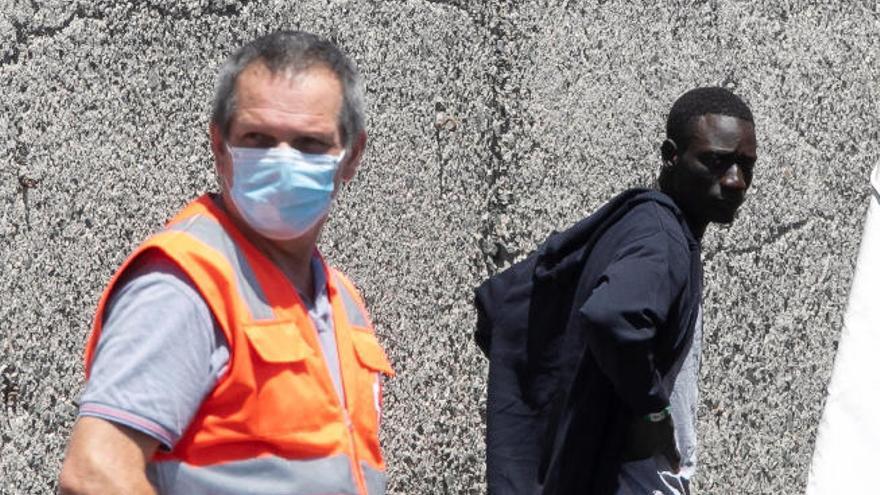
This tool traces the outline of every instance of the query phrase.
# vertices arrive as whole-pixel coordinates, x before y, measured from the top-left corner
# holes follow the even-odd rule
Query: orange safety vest
[[[379,374],[394,375],[390,364],[375,335],[361,299],[353,285],[339,272],[324,265],[338,353],[344,400],[339,399],[321,349],[316,330],[295,289],[282,272],[236,229],[224,212],[206,195],[191,203],[160,232],[141,245],[119,269],[102,295],[84,357],[87,377],[102,329],[105,306],[114,286],[131,262],[150,249],[160,250],[191,278],[228,340],[230,351],[229,369],[205,399],[180,440],[170,452],[156,452],[147,472],[162,493],[211,494],[256,493],[377,495],[385,492],[385,470],[378,439],[381,387]]]

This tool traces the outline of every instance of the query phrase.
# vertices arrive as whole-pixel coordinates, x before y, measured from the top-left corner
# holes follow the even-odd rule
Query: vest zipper
[[[369,495],[367,490],[366,483],[360,464],[357,453],[356,441],[354,431],[354,426],[346,402],[344,398],[340,398],[340,403],[343,416],[343,421],[348,433],[351,456],[351,462],[358,492],[364,495]],[[342,386],[344,392],[345,386],[344,379],[341,375]]]
[[[337,321],[337,316],[334,311],[332,315],[334,337],[339,370],[340,387],[342,392],[341,396],[333,391],[337,397],[343,417],[343,421],[348,433],[351,457],[351,462],[358,492],[363,495],[369,495],[364,477],[357,454],[357,449],[353,423],[347,405],[346,368],[343,364],[342,354],[340,350],[339,335]],[[328,289],[327,294],[331,307],[335,309],[334,298],[340,297],[332,293],[339,290],[333,281],[333,290]],[[332,386],[332,377],[330,371],[330,364],[322,352],[322,360],[325,365],[325,371]],[[315,324],[310,321],[316,340],[320,346],[320,339]],[[333,274],[325,270],[325,282],[329,286],[329,281]],[[353,343],[351,343],[352,351],[354,353]]]
[[[334,314],[334,320],[333,331],[335,335],[335,343],[337,350],[337,357],[339,368],[339,376],[342,395],[336,394],[334,389],[334,394],[337,398],[342,414],[343,422],[347,430],[350,448],[351,463],[358,492],[363,495],[369,495],[361,468],[357,453],[357,449],[353,422],[347,404],[347,392],[345,368],[342,362],[342,355],[340,351],[337,327]],[[332,377],[330,373],[330,363],[326,361],[326,356],[322,356],[328,378],[332,386]],[[317,328],[312,324],[316,339],[320,344],[320,338],[317,334]]]

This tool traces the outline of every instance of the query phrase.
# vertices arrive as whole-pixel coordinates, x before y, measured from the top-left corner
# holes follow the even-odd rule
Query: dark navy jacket
[[[490,494],[506,495],[525,494],[609,494],[614,493],[626,428],[634,416],[658,411],[667,406],[673,380],[690,346],[702,291],[702,274],[698,241],[693,237],[679,209],[669,197],[657,191],[635,189],[626,191],[568,230],[553,234],[526,259],[484,282],[475,292],[478,315],[476,341],[490,359],[487,410],[487,478]]]

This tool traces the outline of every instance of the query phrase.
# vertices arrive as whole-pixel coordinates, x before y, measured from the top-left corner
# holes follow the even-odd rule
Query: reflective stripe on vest
[[[367,319],[360,306],[349,291],[347,286],[338,273],[334,273],[337,285],[340,289],[340,295],[344,305],[349,323],[354,326],[365,327],[370,327]]]
[[[182,211],[164,231],[144,243],[119,270],[102,298],[86,353],[87,372],[101,331],[104,305],[116,281],[139,255],[150,249],[158,249],[180,266],[201,293],[229,341],[231,356],[228,372],[212,390],[171,452],[157,452],[147,470],[160,493],[348,494],[379,495],[385,492],[386,477],[378,442],[379,408],[377,373],[393,374],[354,286],[339,272],[327,267],[328,295],[333,310],[345,404],[341,404],[329,377],[312,322],[287,278],[243,237],[208,197],[202,197]]]
[[[361,468],[364,475],[368,492],[369,495],[381,495],[385,493],[386,485],[386,475],[383,471],[375,470],[365,463],[361,462]]]
[[[359,495],[350,468],[350,461],[345,455],[315,460],[293,461],[274,456],[263,457],[203,467],[197,467],[176,461],[149,464],[147,475],[151,482],[162,490],[163,495],[239,495],[245,493],[252,495],[331,494]],[[385,494],[386,480],[385,474],[362,463],[369,495]]]
[[[204,216],[199,215],[183,222],[171,225],[168,230],[187,233],[222,254],[234,269],[239,295],[246,303],[254,320],[273,320],[274,315],[247,259],[226,231],[216,222]]]

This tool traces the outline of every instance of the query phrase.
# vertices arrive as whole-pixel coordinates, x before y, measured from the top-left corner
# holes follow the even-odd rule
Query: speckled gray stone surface
[[[551,230],[566,227],[627,186],[649,183],[656,171],[665,113],[678,94],[696,85],[725,84],[750,101],[756,117],[761,156],[751,197],[733,228],[711,229],[705,240],[706,328],[700,421],[702,466],[696,481],[697,493],[802,493],[853,268],[866,203],[868,170],[878,160],[878,12],[875,2],[687,2],[317,1],[0,0],[0,463],[0,494],[52,493],[82,384],[81,352],[97,297],[114,269],[135,246],[185,202],[212,187],[214,179],[206,139],[207,114],[215,70],[229,51],[256,35],[282,26],[311,30],[336,40],[359,64],[367,80],[369,148],[360,174],[341,196],[321,243],[326,254],[361,286],[398,374],[386,387],[383,443],[391,475],[390,494],[484,493],[482,430],[486,364],[470,338],[475,316],[470,305],[472,286],[527,252]]]

